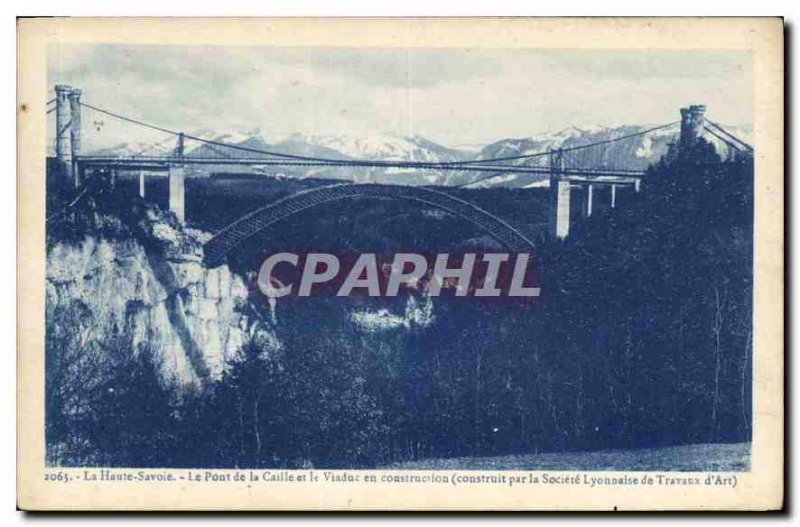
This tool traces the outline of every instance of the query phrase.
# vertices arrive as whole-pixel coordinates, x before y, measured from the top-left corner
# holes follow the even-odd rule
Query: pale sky
[[[710,119],[730,125],[751,127],[752,77],[749,53],[736,51],[516,50],[438,49],[378,49],[184,46],[60,45],[49,48],[49,84],[65,83],[82,89],[85,102],[168,128],[186,131],[245,132],[260,128],[274,142],[292,133],[365,136],[376,133],[422,136],[445,145],[485,144],[508,137],[525,137],[582,125],[656,124],[679,120],[679,107],[694,103],[706,103]],[[89,143],[158,139],[126,126],[108,124],[109,119],[87,112],[83,121],[104,120],[101,132],[91,128],[86,134]]]

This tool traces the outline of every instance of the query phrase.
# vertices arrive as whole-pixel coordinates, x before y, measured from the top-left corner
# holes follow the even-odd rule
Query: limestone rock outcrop
[[[90,313],[91,327],[87,328],[86,339],[102,339],[112,334],[125,334],[135,350],[145,343],[167,380],[185,385],[198,385],[221,374],[227,361],[234,357],[253,326],[245,313],[248,297],[246,284],[226,266],[208,269],[202,263],[202,243],[209,235],[181,228],[163,221],[153,212],[143,222],[148,238],[145,242],[134,237],[119,239],[88,235],[81,240],[56,242],[48,248],[46,282],[47,324],[55,323],[57,311],[78,302]]]

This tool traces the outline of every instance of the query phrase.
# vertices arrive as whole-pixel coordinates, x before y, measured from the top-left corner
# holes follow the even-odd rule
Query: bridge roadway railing
[[[437,163],[390,161],[363,161],[359,160],[322,162],[277,160],[263,157],[233,158],[201,157],[189,155],[183,157],[165,156],[81,156],[79,160],[82,166],[112,166],[123,169],[134,167],[151,167],[164,170],[171,165],[227,165],[297,167],[383,168],[398,168],[430,170],[503,173],[549,174],[551,168],[544,166],[480,164],[462,164],[457,162],[449,163],[445,162]],[[644,175],[644,170],[606,167],[571,167],[567,166],[560,171],[566,176],[638,178]]]
[[[494,215],[469,202],[442,192],[422,187],[382,184],[340,184],[304,191],[281,199],[267,206],[250,213],[221,231],[204,245],[205,262],[212,265],[219,265],[226,255],[250,237],[290,216],[310,209],[318,205],[346,199],[366,197],[404,199],[432,206],[460,217],[474,224],[512,252],[521,252],[533,250],[533,243],[518,230]]]

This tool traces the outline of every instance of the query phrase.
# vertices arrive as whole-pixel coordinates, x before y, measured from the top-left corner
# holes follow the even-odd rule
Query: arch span
[[[233,223],[218,233],[204,245],[204,261],[210,265],[218,265],[229,252],[260,231],[290,216],[301,213],[321,204],[352,198],[368,197],[401,199],[426,204],[458,216],[477,226],[512,252],[521,252],[533,249],[533,243],[519,231],[501,219],[473,204],[443,192],[421,187],[385,184],[338,184],[303,191],[283,198],[250,213]]]

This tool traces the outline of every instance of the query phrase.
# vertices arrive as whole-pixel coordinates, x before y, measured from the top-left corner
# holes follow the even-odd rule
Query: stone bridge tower
[[[69,100],[72,89],[70,86],[62,85],[55,85],[56,101],[56,141],[55,145],[56,165],[60,182],[72,181],[72,148],[70,135],[70,104]]]
[[[692,105],[687,108],[681,108],[681,121],[679,145],[682,149],[693,146],[698,140],[705,125],[705,119],[706,105]]]
[[[55,85],[56,97],[56,154],[57,170],[61,181],[76,188],[80,185],[77,161],[81,151],[81,108],[80,101],[81,91],[70,86],[64,85]]]

